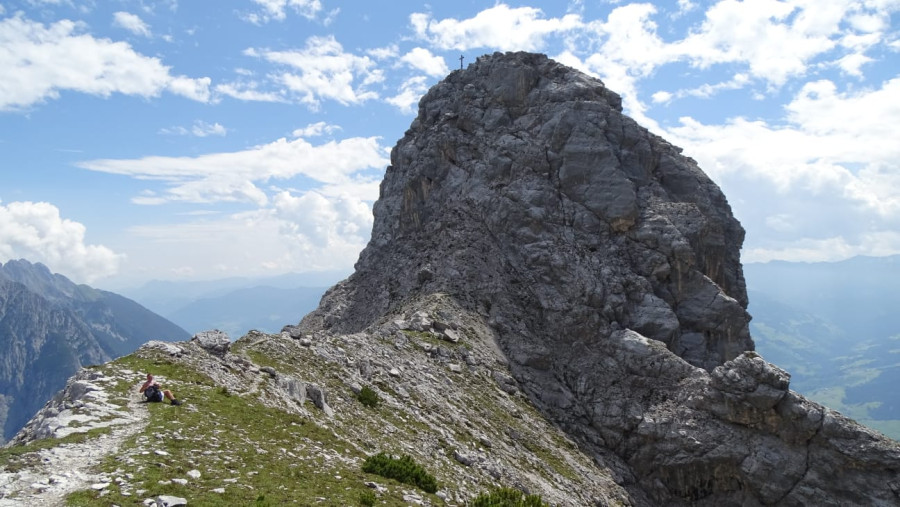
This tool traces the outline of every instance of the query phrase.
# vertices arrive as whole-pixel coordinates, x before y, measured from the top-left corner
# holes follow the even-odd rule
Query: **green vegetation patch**
[[[413,485],[428,493],[434,493],[438,490],[436,479],[421,466],[414,462],[412,458],[407,455],[395,458],[383,452],[367,457],[361,469],[365,472],[396,480],[403,483]]]
[[[380,398],[377,392],[367,386],[363,386],[357,396],[358,401],[362,404],[367,407],[373,408],[377,407],[380,401]]]
[[[328,429],[303,416],[268,407],[253,398],[242,396],[216,385],[212,379],[186,366],[168,360],[129,356],[116,362],[137,372],[149,371],[166,378],[166,386],[186,402],[181,407],[164,403],[145,404],[149,419],[146,430],[126,441],[117,455],[108,457],[100,466],[100,472],[110,475],[112,483],[103,493],[92,490],[76,491],[66,498],[68,505],[85,506],[138,505],[146,498],[169,494],[186,498],[191,506],[312,504],[342,506],[359,504],[362,495],[370,490],[364,484],[368,477],[359,468],[364,455]],[[381,504],[401,506],[402,494],[382,493]],[[187,474],[193,470],[201,471],[200,477]]]
[[[543,501],[540,495],[528,495],[516,489],[510,488],[497,488],[488,493],[482,493],[470,504],[474,507],[543,507],[548,506]]]

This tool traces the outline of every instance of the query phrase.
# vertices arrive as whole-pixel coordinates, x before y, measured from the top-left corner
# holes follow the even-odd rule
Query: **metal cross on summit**
[[[460,62],[460,69],[463,69],[463,62],[464,56],[462,55],[461,54],[459,58]]]

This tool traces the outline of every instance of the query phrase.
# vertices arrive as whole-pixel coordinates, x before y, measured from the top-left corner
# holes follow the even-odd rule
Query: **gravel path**
[[[65,496],[74,491],[89,488],[104,489],[111,481],[109,475],[97,473],[97,467],[106,456],[116,451],[126,439],[144,430],[148,420],[148,412],[136,390],[141,384],[136,384],[125,408],[109,403],[109,396],[105,388],[121,379],[106,377],[94,372],[91,379],[76,380],[74,390],[71,382],[67,390],[82,392],[76,406],[44,408],[44,412],[50,415],[41,421],[40,427],[58,438],[74,432],[69,423],[78,420],[77,431],[84,431],[92,428],[111,427],[111,432],[81,443],[65,444],[35,452],[32,456],[32,462],[40,466],[26,466],[17,472],[0,471],[0,507],[15,506],[50,506],[65,505]],[[130,381],[134,379],[132,375],[125,378]]]

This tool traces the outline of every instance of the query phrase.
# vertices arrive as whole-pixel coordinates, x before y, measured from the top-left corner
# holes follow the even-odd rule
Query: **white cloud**
[[[706,67],[714,64],[739,62],[747,64],[750,75],[768,81],[776,86],[782,85],[789,77],[804,74],[811,59],[833,48],[836,44],[830,37],[839,32],[839,24],[848,7],[841,2],[816,2],[810,5],[803,2],[783,2],[775,0],[756,0],[752,2],[740,2],[733,0],[723,0],[708,9],[700,29],[674,45],[675,54],[689,58],[695,66]]]
[[[370,233],[373,220],[372,211],[366,203],[348,196],[341,196],[330,199],[314,190],[297,197],[287,192],[281,192],[274,197],[273,204],[275,215],[281,222],[282,233],[294,239],[300,245],[316,248],[327,248],[337,242],[357,253],[364,247]]]
[[[303,128],[294,130],[292,133],[292,137],[313,137],[320,136],[324,134],[331,134],[342,129],[340,126],[329,124],[323,121],[315,123],[310,124]]]
[[[322,3],[318,0],[253,0],[254,3],[262,7],[263,11],[259,13],[250,14],[248,19],[255,23],[263,23],[271,20],[282,21],[287,17],[287,10],[288,8],[307,19],[314,19],[318,13],[322,10]]]
[[[262,12],[252,13],[247,16],[247,20],[256,24],[264,23],[272,20],[283,21],[287,16],[287,9],[289,8],[298,14],[308,19],[314,19],[318,13],[323,9],[320,0],[253,0],[253,2],[263,8]],[[333,10],[331,16],[337,14]]]
[[[33,262],[40,262],[48,266],[52,271],[61,273],[77,282],[89,283],[99,278],[115,274],[123,257],[104,246],[85,244],[86,227],[80,223],[61,217],[58,208],[47,202],[12,202],[7,205],[0,204],[0,261],[23,258]]]
[[[139,16],[127,12],[119,11],[114,13],[113,18],[113,25],[127,30],[136,35],[147,37],[151,37],[152,35],[150,28]]]
[[[426,79],[423,75],[407,79],[401,86],[400,92],[395,96],[385,99],[385,101],[399,108],[405,114],[412,114],[416,112],[416,107],[423,94],[427,91]]]
[[[697,7],[697,4],[689,0],[677,0],[678,8],[678,14],[684,14],[693,10]]]
[[[841,236],[836,236],[818,239],[814,238],[802,238],[786,243],[771,246],[746,249],[742,252],[742,262],[768,262],[774,260],[781,260],[799,262],[834,262],[848,259],[857,255],[876,256],[896,255],[900,250],[900,233],[893,231],[881,231],[873,233],[864,234],[858,243],[851,243]]]
[[[388,46],[379,48],[370,49],[366,51],[366,55],[367,54],[378,60],[383,60],[389,58],[396,58],[399,54],[399,47],[395,44],[393,44]]]
[[[193,126],[190,128],[179,126],[160,129],[160,134],[175,135],[191,135],[197,137],[205,137],[213,135],[218,136],[225,136],[227,133],[227,129],[219,123],[210,124],[199,120],[194,122]]]
[[[500,3],[492,7],[481,11],[471,18],[462,20],[451,18],[440,20],[433,20],[430,14],[416,13],[410,15],[410,23],[417,36],[441,49],[467,50],[473,48],[489,47],[507,51],[517,50],[526,51],[538,51],[543,47],[545,36],[567,32],[581,26],[581,17],[577,14],[568,14],[560,18],[544,18],[541,9],[529,7],[512,8],[505,4]]]
[[[407,64],[412,68],[423,72],[430,76],[442,78],[449,73],[449,69],[442,57],[435,55],[428,50],[420,47],[416,47],[401,57],[400,61]]]
[[[286,98],[277,92],[271,91],[259,91],[259,82],[252,81],[227,83],[216,85],[215,89],[216,93],[236,99],[245,101],[266,102],[287,102]]]
[[[722,182],[730,198],[740,197],[736,207],[751,230],[757,225],[785,233],[789,216],[797,231],[805,231],[805,237],[788,234],[777,241],[764,235],[747,237],[749,246],[744,255],[747,260],[762,261],[777,258],[789,260],[804,258],[808,260],[836,259],[858,254],[881,255],[900,252],[900,242],[893,240],[900,225],[900,144],[885,141],[896,137],[895,125],[900,124],[900,78],[895,78],[874,89],[839,92],[835,84],[826,80],[807,83],[785,107],[786,118],[778,122],[734,118],[721,125],[701,123],[691,118],[682,118],[680,126],[668,130],[667,139],[685,148],[686,154],[698,160],[700,166],[717,181]],[[766,202],[765,216],[761,218],[754,202]],[[760,197],[768,187],[773,193]]]
[[[681,98],[689,96],[703,98],[709,98],[724,90],[732,90],[744,88],[750,81],[749,75],[738,73],[731,79],[727,81],[713,84],[705,83],[695,88],[679,90],[673,93],[665,92],[657,92],[651,97],[654,102],[660,102],[657,97],[665,97],[665,102],[669,101],[675,98]]]
[[[359,180],[371,180],[376,176],[363,174],[367,170],[382,170],[388,163],[376,137],[368,138],[350,138],[314,146],[301,138],[289,141],[283,138],[271,143],[236,152],[207,154],[196,157],[166,157],[156,156],[130,160],[107,159],[86,161],[78,164],[82,168],[102,172],[125,175],[138,179],[163,181],[168,185],[164,194],[152,192],[135,198],[134,202],[142,204],[158,204],[170,201],[182,201],[200,203],[221,202],[251,202],[264,207],[268,202],[268,195],[256,185],[273,180],[285,180],[301,175],[325,185],[344,185]]]
[[[384,76],[368,56],[359,56],[344,52],[342,47],[333,36],[326,37],[311,37],[307,39],[305,48],[299,50],[283,51],[260,50],[252,48],[245,50],[244,55],[263,58],[269,62],[287,66],[288,70],[277,74],[275,80],[285,88],[287,93],[298,96],[300,101],[315,109],[323,98],[337,101],[344,105],[361,103],[379,96],[367,87],[384,80]]]
[[[128,228],[125,234],[127,242],[147,246],[130,254],[122,269],[130,275],[140,278],[178,277],[217,278],[228,276],[262,276],[273,273],[341,270],[350,273],[371,232],[372,216],[370,204],[350,195],[334,198],[315,192],[295,194],[283,192],[274,196],[272,207],[213,219],[197,219],[189,222]],[[161,273],[156,266],[169,266],[169,273]],[[372,198],[377,197],[377,186]]]
[[[671,93],[666,91],[657,91],[652,94],[651,99],[654,103],[666,103],[670,101],[675,96]]]
[[[0,21],[0,68],[4,69],[4,79],[0,80],[0,110],[21,109],[44,100],[57,98],[61,90],[71,90],[105,97],[113,93],[153,97],[166,90],[199,101],[208,100],[209,77],[196,79],[172,75],[169,68],[155,58],[144,56],[134,51],[127,43],[95,38],[87,34],[79,34],[84,25],[65,19],[46,26],[17,15]]]
[[[183,76],[176,76],[170,78],[167,84],[167,89],[171,92],[199,102],[208,102],[210,98],[210,89],[211,79],[207,77],[199,78],[190,78]]]

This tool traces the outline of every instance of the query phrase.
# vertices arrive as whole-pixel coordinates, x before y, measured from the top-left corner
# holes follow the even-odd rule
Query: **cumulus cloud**
[[[106,97],[114,93],[147,97],[157,96],[165,90],[194,100],[205,101],[209,98],[209,79],[172,75],[169,67],[162,64],[158,58],[148,57],[135,52],[127,43],[95,38],[83,33],[84,25],[66,19],[47,25],[26,19],[20,14],[0,21],[0,65],[6,77],[0,81],[0,110],[12,110],[24,108],[45,100],[58,98],[60,91],[69,90]]]
[[[847,74],[859,76],[863,66],[873,60],[865,52],[879,44],[889,44],[883,31],[897,5],[837,0],[823,2],[762,0],[753,2],[720,0],[707,9],[701,22],[680,39],[666,40],[659,36],[655,19],[659,14],[657,7],[648,3],[633,3],[615,7],[604,20],[585,21],[582,27],[574,27],[567,34],[574,39],[581,37],[582,44],[571,43],[556,59],[599,77],[612,89],[622,94],[625,109],[640,122],[656,128],[655,122],[645,114],[646,107],[639,95],[639,83],[650,77],[663,66],[681,63],[700,71],[708,71],[715,67],[733,73],[733,78],[718,84],[706,83],[691,89],[672,91],[656,96],[654,101],[659,102],[690,96],[710,96],[720,91],[740,88],[762,83],[766,94],[779,89],[789,79],[804,76],[823,66],[837,67]],[[681,9],[696,7],[692,2],[680,2]]]
[[[211,277],[261,275],[280,272],[349,271],[369,238],[373,221],[372,204],[377,197],[379,180],[322,186],[317,189],[302,191],[281,190],[275,193],[268,206],[256,210],[221,216],[204,216],[180,223],[134,226],[126,231],[128,241],[149,246],[130,255],[127,266],[137,277],[160,276],[158,272],[142,273],[143,266],[171,266],[169,276]]]
[[[238,82],[217,84],[215,88],[216,93],[230,97],[238,100],[254,102],[287,102],[287,99],[280,93],[276,91],[264,91],[260,90],[261,84],[253,80]]]
[[[12,259],[24,258],[32,262],[40,262],[48,266],[52,271],[61,273],[78,282],[89,283],[99,278],[112,275],[117,272],[122,257],[105,246],[85,244],[86,227],[80,223],[61,217],[58,208],[47,202],[29,202],[12,202],[6,205],[0,204],[0,261],[6,262]]]
[[[287,93],[297,97],[303,103],[316,109],[322,99],[334,100],[344,105],[361,103],[378,97],[377,93],[370,89],[370,85],[384,81],[383,73],[368,56],[360,56],[344,52],[342,45],[332,36],[325,37],[309,37],[303,49],[284,51],[278,51],[250,48],[244,52],[246,56],[258,57],[272,63],[284,66],[285,70],[275,73],[275,79]]]
[[[705,124],[689,117],[682,118],[679,126],[669,129],[666,137],[685,148],[687,154],[696,159],[708,174],[725,186],[726,194],[768,203],[764,211],[752,202],[736,202],[739,217],[753,229],[766,233],[754,238],[744,255],[748,260],[791,259],[799,255],[811,260],[824,256],[832,260],[859,254],[875,255],[900,252],[900,243],[890,240],[900,224],[900,175],[895,162],[900,158],[900,145],[884,141],[895,137],[892,126],[900,123],[900,78],[895,78],[874,89],[840,92],[832,81],[823,80],[807,83],[785,107],[786,118],[778,123],[737,117],[723,124]],[[798,230],[805,231],[806,237],[796,237]],[[813,249],[821,249],[820,254],[812,255]],[[787,231],[792,221],[794,231]]]
[[[378,60],[383,60],[389,58],[396,58],[399,54],[399,47],[395,44],[393,44],[388,46],[379,48],[370,49],[366,51],[366,55],[367,54]]]
[[[297,197],[287,192],[282,192],[276,195],[273,200],[274,215],[280,222],[282,233],[295,241],[299,245],[320,249],[327,249],[334,246],[353,248],[358,252],[365,244],[371,231],[373,218],[371,209],[365,202],[347,195],[329,198],[315,191],[309,191]]]
[[[292,132],[292,136],[297,137],[314,137],[333,133],[341,130],[341,126],[329,124],[323,121],[307,125],[305,128],[296,129]]]
[[[412,68],[423,72],[430,76],[442,78],[449,73],[449,69],[442,57],[435,55],[425,48],[416,47],[401,57],[400,61],[406,64]]]
[[[895,137],[894,127],[900,120],[900,77],[884,83],[879,89],[839,93],[834,82],[822,80],[806,84],[786,107],[788,126],[770,125],[764,121],[736,118],[723,125],[705,125],[690,118],[682,118],[681,126],[669,129],[674,138],[692,147],[695,155],[704,162],[703,167],[714,175],[737,171],[754,174],[784,190],[797,186],[813,190],[832,188],[886,216],[900,213],[900,181],[891,181],[889,168],[894,167],[900,155],[900,144],[883,141]]]
[[[262,11],[250,13],[246,17],[247,20],[258,25],[272,20],[281,21],[285,20],[287,16],[287,10],[290,9],[296,13],[308,19],[314,19],[318,13],[323,9],[320,0],[253,0],[253,2],[261,7]]]
[[[350,271],[370,236],[372,220],[371,202],[377,195],[377,183],[367,202],[354,196],[333,197],[314,191],[297,193],[281,192],[273,198],[271,207],[215,218],[197,219],[188,222],[130,227],[125,233],[129,241],[146,245],[144,249],[130,254],[125,266],[135,277],[192,277],[215,278],[230,276],[257,276],[283,272]],[[168,273],[146,272],[147,266],[170,266]]]
[[[541,49],[547,36],[562,33],[581,26],[581,17],[577,14],[568,14],[560,18],[544,18],[541,9],[529,7],[512,8],[506,4],[500,3],[492,7],[481,11],[471,18],[462,20],[450,18],[435,21],[429,13],[415,13],[410,16],[410,23],[417,37],[441,49],[467,50],[473,48],[489,47],[507,51],[517,50],[530,51],[537,51]]]
[[[268,194],[256,184],[302,176],[324,185],[340,185],[351,184],[360,179],[365,181],[376,179],[375,174],[365,175],[366,170],[382,170],[388,162],[376,137],[362,138],[356,137],[314,145],[301,138],[289,140],[283,138],[271,143],[236,152],[207,154],[195,157],[169,157],[155,156],[136,159],[103,159],[78,163],[81,168],[107,173],[125,175],[138,179],[163,181],[168,186],[163,193],[151,191],[134,198],[134,202],[142,204],[159,204],[172,201],[181,201],[199,203],[226,202],[250,202],[262,206],[269,202]]]
[[[152,35],[150,28],[139,16],[127,12],[119,11],[114,13],[113,18],[113,25],[127,30],[136,35],[147,37],[151,37]]]
[[[385,99],[388,103],[393,105],[400,109],[404,114],[412,114],[416,112],[416,107],[423,94],[427,91],[428,87],[424,76],[417,76],[406,80],[401,86],[399,93],[392,97]]]

